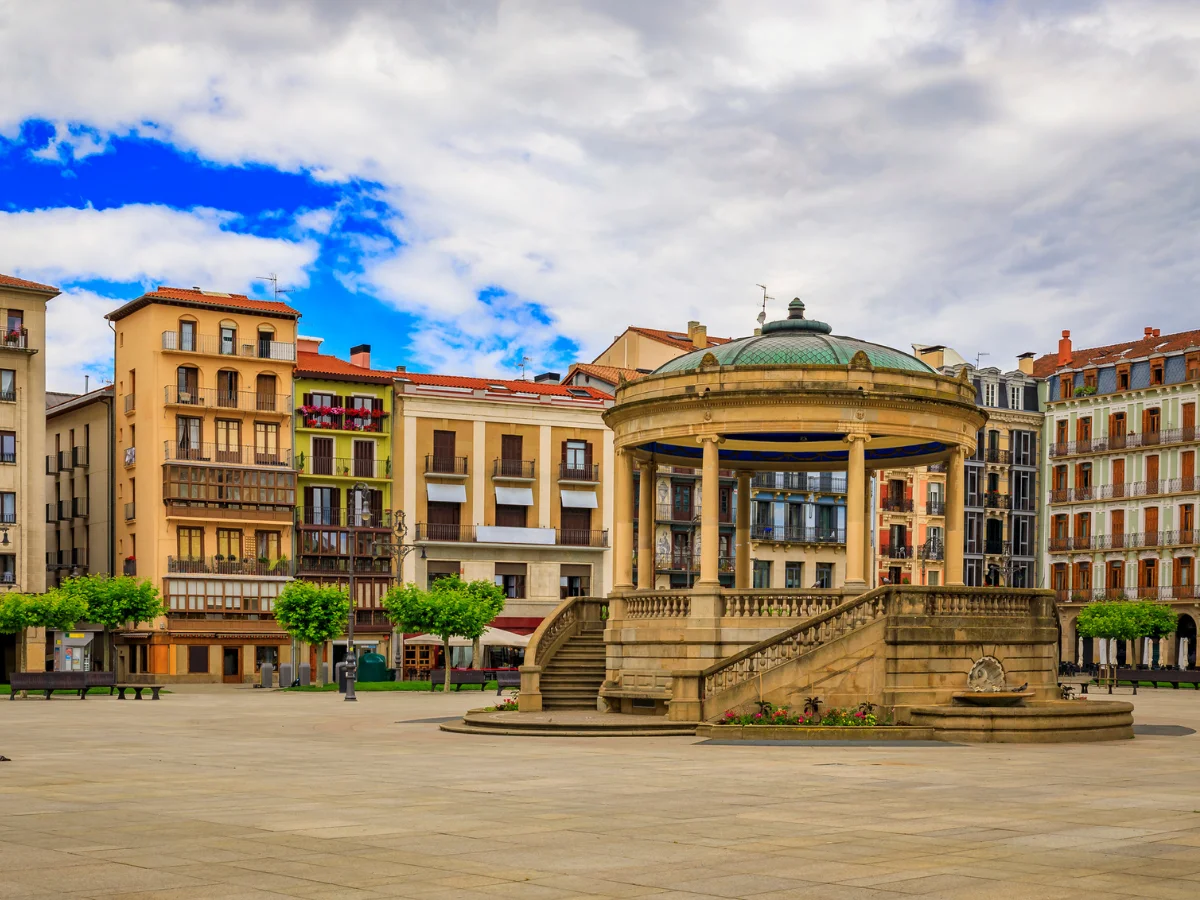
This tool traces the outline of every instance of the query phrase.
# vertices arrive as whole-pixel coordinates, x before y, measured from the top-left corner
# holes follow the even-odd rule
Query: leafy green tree
[[[150,622],[165,613],[164,605],[155,586],[150,581],[129,576],[112,577],[101,574],[66,579],[52,593],[86,605],[86,615],[80,618],[106,627],[106,653],[110,671],[115,670],[115,630],[144,622]]]
[[[19,651],[18,669],[22,671],[27,670],[26,645],[23,635],[28,628],[46,628],[56,630],[68,630],[87,617],[87,604],[82,599],[53,592],[42,594],[7,594],[0,601],[0,632],[17,634]]]
[[[1122,601],[1100,601],[1087,604],[1081,610],[1076,622],[1077,633],[1084,637],[1123,640],[1134,640],[1141,636],[1142,621],[1139,612],[1133,608],[1135,604]]]
[[[274,610],[277,623],[293,638],[322,648],[322,661],[325,661],[325,643],[344,633],[351,605],[348,590],[337,585],[321,585],[301,580],[288,582],[275,601]]]
[[[437,579],[428,592],[411,583],[393,588],[384,599],[384,607],[391,622],[401,631],[430,633],[442,638],[445,666],[445,690],[450,687],[450,639],[455,636],[478,640],[492,620],[503,610],[506,598],[503,590],[493,583],[485,580],[466,582],[456,575]]]
[[[1178,618],[1177,613],[1168,605],[1149,600],[1133,602],[1140,624],[1141,635],[1156,640],[1163,638],[1175,632],[1177,628]]]

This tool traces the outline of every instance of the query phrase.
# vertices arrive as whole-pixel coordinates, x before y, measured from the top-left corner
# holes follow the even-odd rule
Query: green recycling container
[[[366,653],[361,656],[358,663],[356,680],[360,682],[382,682],[390,680],[389,671],[387,667],[385,657],[377,653]]]

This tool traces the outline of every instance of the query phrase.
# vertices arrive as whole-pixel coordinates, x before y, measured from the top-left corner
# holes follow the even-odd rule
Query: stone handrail
[[[973,588],[970,596],[950,590],[938,589],[925,592],[924,614],[931,616],[1026,616],[1032,613],[1031,603],[1034,598],[1027,594],[1020,595],[1011,593],[1003,589],[996,589],[983,594],[983,589]]]
[[[600,624],[607,617],[607,600],[585,597],[568,597],[544,619],[531,637],[526,649],[525,666],[543,666],[563,642],[579,630],[584,622],[593,620]]]
[[[880,588],[840,603],[827,611],[752,646],[707,668],[700,673],[702,699],[706,699],[754,678],[771,669],[784,664],[817,647],[871,622],[885,615],[890,588]]]
[[[632,619],[673,618],[685,618],[690,614],[691,602],[690,592],[686,591],[658,591],[640,594],[635,593],[626,596],[624,602],[624,617]]]
[[[839,589],[809,589],[805,590],[726,590],[722,591],[722,616],[733,618],[770,617],[810,618],[831,610],[844,600],[845,594]]]

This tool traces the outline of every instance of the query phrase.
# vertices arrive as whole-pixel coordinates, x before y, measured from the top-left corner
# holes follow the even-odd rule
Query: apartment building
[[[845,583],[846,559],[846,475],[839,473],[776,473],[755,473],[751,481],[753,491],[751,507],[753,518],[750,527],[753,587],[758,588],[832,588]]]
[[[977,405],[988,413],[988,423],[978,435],[976,451],[964,464],[964,582],[970,586],[1038,587],[1038,437],[1044,418],[1039,409],[1038,385],[1032,352],[1019,356],[1017,369],[1005,372],[997,367],[977,368],[945,345],[914,345],[914,352],[920,359],[950,377],[966,377],[975,385]],[[944,584],[945,468],[940,465],[914,470],[881,470],[877,502],[877,547],[880,583]]]
[[[654,469],[655,530],[653,542],[656,589],[689,587],[700,577],[701,513],[704,501],[699,469],[664,465]],[[736,479],[732,471],[721,471],[719,483],[719,579],[724,586],[732,587],[734,578],[735,540],[735,495]],[[638,546],[637,541],[640,525],[640,486],[644,471],[639,469],[634,475],[634,548]],[[641,559],[635,548],[634,563],[635,582]]]
[[[286,661],[290,642],[272,619],[273,600],[290,576],[297,475],[293,460],[292,395],[298,312],[284,303],[213,291],[161,287],[132,300],[107,316],[115,327],[116,414],[116,553],[124,573],[150,579],[159,587],[168,609],[166,617],[122,633],[118,645],[117,673],[152,673],[161,680],[249,682],[262,663]]]
[[[6,326],[0,336],[0,592],[42,593],[46,588],[45,548],[46,532],[43,517],[46,483],[41,463],[45,454],[45,323],[47,302],[60,293],[58,288],[6,275],[0,275],[0,313]],[[24,641],[26,667],[38,671],[44,667],[44,632],[32,628],[23,635],[0,635],[0,681],[7,683],[9,673],[16,669],[20,655],[18,643]]]
[[[295,577],[319,583],[349,584],[350,573],[354,574],[356,644],[362,652],[378,652],[392,658],[392,631],[381,602],[393,583],[393,561],[385,544],[393,539],[393,463],[394,399],[393,380],[397,372],[372,370],[370,344],[351,347],[348,361],[321,351],[321,338],[299,337],[294,387],[297,404],[295,418],[295,467],[298,473],[298,504],[296,508]],[[333,662],[341,661],[345,640],[334,642]]]
[[[1074,350],[1069,331],[1063,331],[1057,352],[1037,359],[1033,371],[1045,379],[1046,417],[1043,436],[1048,449],[1043,470],[1049,519],[1042,546],[1064,623],[1063,658],[1088,663],[1100,661],[1093,642],[1076,640],[1073,624],[1080,605],[1094,599],[1147,598],[1170,603],[1179,612],[1178,638],[1187,640],[1188,660],[1177,658],[1181,640],[1154,650],[1154,659],[1141,659],[1132,648],[1118,647],[1118,661],[1195,665],[1196,627],[1200,615],[1195,586],[1198,538],[1196,510],[1200,487],[1196,477],[1196,408],[1200,398],[1200,330],[1166,335],[1148,327],[1135,341],[1081,350]]]
[[[497,627],[528,634],[563,598],[573,595],[601,595],[609,589],[613,453],[612,436],[600,417],[613,400],[598,389],[546,383],[395,372],[395,456],[401,461],[393,490],[419,551],[406,557],[402,579],[426,586],[443,574],[459,574],[467,580],[488,579],[503,587],[509,599]]]

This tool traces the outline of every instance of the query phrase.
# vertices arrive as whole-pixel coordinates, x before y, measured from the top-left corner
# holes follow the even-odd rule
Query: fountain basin
[[[952,695],[952,703],[959,705],[986,707],[1006,707],[1023,706],[1026,700],[1032,699],[1035,695],[1035,691],[1027,690],[1025,691],[981,691],[959,692]]]
[[[933,728],[935,739],[956,742],[989,743],[1069,743],[1133,739],[1133,705],[1127,702],[1076,700],[1029,703],[1019,706],[982,706],[954,705],[913,708],[908,722],[914,727]]]

